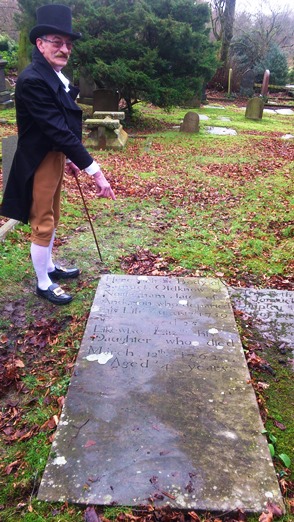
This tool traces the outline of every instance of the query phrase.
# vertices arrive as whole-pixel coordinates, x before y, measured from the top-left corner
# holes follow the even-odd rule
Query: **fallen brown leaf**
[[[288,499],[287,502],[291,514],[294,514],[294,499]]]
[[[267,502],[267,507],[268,511],[272,513],[274,517],[275,516],[280,517],[283,515],[283,511],[279,505],[270,501]]]
[[[273,514],[271,513],[267,513],[263,512],[260,516],[258,520],[260,521],[258,522],[272,522],[273,518]]]
[[[102,521],[99,515],[98,516],[94,508],[95,507],[87,507],[84,516],[85,522],[102,522]]]
[[[279,480],[279,484],[283,495],[285,495],[288,489],[288,481],[287,483],[286,479],[283,478]]]
[[[22,360],[18,359],[15,359],[15,366],[19,368],[24,368],[25,366],[25,365]]]
[[[282,423],[278,421],[274,420],[273,423],[273,424],[281,430],[283,431],[286,430],[286,426]]]
[[[161,491],[162,494],[167,497],[173,499],[177,498],[176,497],[168,492],[164,491]]]
[[[41,431],[52,430],[57,426],[58,422],[58,417],[55,415],[52,417],[43,424],[40,428]]]
[[[62,396],[58,398],[57,401],[60,408],[62,408],[64,404],[65,400],[65,398],[66,397]]]
[[[22,463],[21,462],[20,460],[17,460],[11,463],[7,466],[6,465],[5,472],[7,475],[11,474],[14,468],[20,467],[18,466]]]
[[[14,434],[10,439],[10,442],[15,441],[21,441],[26,440],[30,438],[34,435],[39,431],[39,426],[37,425],[35,425],[30,429],[25,428],[21,430],[17,430]]]

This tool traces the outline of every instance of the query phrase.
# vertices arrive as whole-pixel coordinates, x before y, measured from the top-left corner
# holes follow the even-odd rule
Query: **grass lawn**
[[[294,226],[293,196],[294,139],[284,139],[285,134],[293,134],[294,116],[265,111],[261,122],[245,119],[245,109],[228,103],[204,106],[196,110],[200,116],[200,132],[196,134],[181,134],[178,128],[187,110],[177,109],[167,112],[148,105],[140,105],[136,110],[134,121],[126,129],[131,137],[123,151],[92,151],[111,183],[117,197],[116,201],[97,200],[91,178],[82,173],[80,179],[98,237],[103,263],[99,259],[74,178],[66,178],[64,183],[62,220],[58,232],[55,251],[57,260],[78,264],[82,272],[81,278],[62,286],[76,297],[70,306],[59,308],[41,300],[35,294],[35,279],[30,260],[29,226],[18,224],[0,244],[0,378],[1,382],[0,453],[0,520],[4,522],[24,521],[29,522],[80,522],[84,520],[85,508],[80,506],[53,504],[37,501],[36,494],[49,451],[91,305],[101,273],[219,277],[229,286],[293,290]],[[263,381],[270,385],[263,390],[256,386],[256,393],[268,433],[275,438],[276,453],[292,457],[290,463],[273,458],[288,511],[280,520],[287,522],[293,521],[293,432],[293,372],[290,367],[279,365],[277,351],[273,345],[266,351],[260,338],[257,348],[275,369],[275,377],[267,374],[259,367],[252,369],[253,383]],[[165,515],[159,512],[121,514],[122,508],[110,508],[100,515],[101,520],[181,520],[181,514]],[[258,336],[242,318],[236,317],[244,347],[248,353]],[[16,132],[14,110],[1,112],[0,138]],[[216,516],[198,514],[201,520],[244,520],[242,513]],[[238,132],[232,136],[214,135],[207,132],[207,126],[228,127]],[[287,427],[284,431],[273,422],[274,418]],[[258,522],[258,516],[250,516],[247,520]],[[198,520],[195,514],[186,520]]]

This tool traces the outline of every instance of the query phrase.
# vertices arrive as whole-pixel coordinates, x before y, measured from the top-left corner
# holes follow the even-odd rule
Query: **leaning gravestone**
[[[257,120],[261,120],[263,115],[264,103],[262,99],[262,98],[255,97],[248,100],[245,113],[245,117],[248,119]]]
[[[85,73],[85,71],[81,70],[81,72],[79,80],[79,87],[80,91],[78,99],[79,103],[92,105],[93,103],[93,92],[97,87],[95,83],[92,78],[87,76]]]
[[[55,439],[37,497],[43,500],[102,505],[144,505],[154,502],[156,506],[171,504],[175,508],[228,511],[238,509],[259,512],[264,509],[268,500],[283,504],[266,440],[261,432],[263,428],[226,288],[218,279],[103,275],[99,284],[91,311]]]
[[[3,185],[3,192],[4,192],[10,171],[17,145],[18,135],[13,135],[2,138],[2,163]]]
[[[266,97],[267,97],[268,93],[269,82],[270,76],[270,71],[267,69],[264,73],[262,86],[261,91],[261,96]]]
[[[198,133],[199,131],[199,115],[194,112],[190,111],[184,116],[184,120],[180,126],[180,132],[194,133]]]
[[[254,91],[254,87],[255,77],[254,72],[251,70],[247,70],[243,75],[241,80],[240,89],[240,94],[243,96],[249,97],[253,95]]]

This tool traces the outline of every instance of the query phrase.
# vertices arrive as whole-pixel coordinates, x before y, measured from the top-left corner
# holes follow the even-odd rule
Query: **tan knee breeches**
[[[31,207],[29,220],[32,230],[31,237],[31,241],[36,244],[42,246],[49,246],[50,241],[54,230],[58,224],[60,216],[60,196],[65,164],[65,155],[60,152],[53,151],[48,153],[38,168],[35,173],[33,185],[33,198]]]

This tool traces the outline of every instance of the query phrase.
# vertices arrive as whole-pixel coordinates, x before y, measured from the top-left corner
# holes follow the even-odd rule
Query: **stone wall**
[[[14,20],[14,16],[17,11],[19,11],[19,8],[17,0],[0,0],[0,32],[1,34],[5,33],[15,40],[18,40],[18,31]]]

